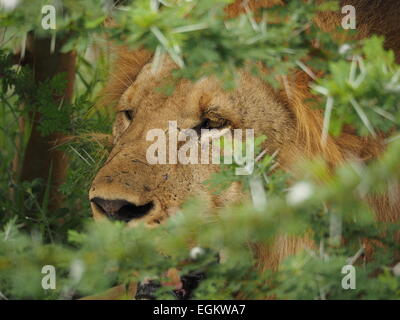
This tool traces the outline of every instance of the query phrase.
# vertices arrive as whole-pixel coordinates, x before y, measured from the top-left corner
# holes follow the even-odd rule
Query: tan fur
[[[167,129],[167,120],[177,120],[179,128],[191,128],[198,124],[203,113],[212,116],[214,106],[219,115],[230,121],[232,128],[254,128],[256,135],[265,134],[268,138],[263,147],[271,154],[279,149],[279,163],[289,171],[296,160],[318,155],[325,158],[333,167],[348,158],[354,158],[365,161],[376,157],[383,149],[380,139],[360,138],[349,128],[337,139],[329,138],[326,144],[321,143],[322,122],[323,116],[320,110],[313,109],[306,101],[311,96],[308,84],[310,80],[304,73],[295,73],[282,80],[284,84],[282,91],[275,91],[268,85],[245,70],[241,70],[239,86],[232,91],[224,91],[217,80],[211,77],[193,83],[182,79],[170,97],[156,89],[167,82],[175,66],[168,58],[156,73],[151,73],[151,54],[142,50],[131,52],[119,48],[119,56],[104,95],[106,104],[117,104],[117,116],[114,127],[114,147],[107,162],[97,175],[90,190],[90,198],[99,197],[106,199],[123,199],[141,205],[154,200],[155,206],[150,213],[140,219],[150,225],[159,224],[175,212],[187,197],[195,194],[203,197],[205,206],[213,208],[222,206],[242,198],[240,186],[234,183],[223,195],[215,196],[201,183],[219,168],[214,165],[149,165],[146,161],[146,150],[151,143],[146,141],[146,132],[153,128]],[[387,46],[396,49],[399,58],[398,24],[394,19],[399,15],[397,1],[377,1],[383,6],[378,8],[367,1],[356,0],[345,2],[355,5],[359,14],[360,37],[376,33],[388,36]],[[312,247],[313,243],[306,237],[302,239],[282,237],[269,247],[256,247],[260,269],[277,268],[284,257],[306,247]],[[386,196],[369,200],[380,221],[396,221],[400,215],[399,206],[390,204]],[[340,21],[340,15],[334,13],[329,15],[324,13],[317,18],[316,23],[326,30],[333,30]],[[244,10],[239,0],[227,8],[227,15],[233,16]],[[248,1],[250,8],[269,6],[284,1]],[[122,110],[133,110],[133,122],[129,123],[124,117]],[[96,218],[101,218],[101,213],[93,205],[93,213]],[[131,221],[130,226],[136,225],[137,221]]]

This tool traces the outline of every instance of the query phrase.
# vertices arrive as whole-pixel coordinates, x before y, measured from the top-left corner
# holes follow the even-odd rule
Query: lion
[[[231,91],[224,90],[218,79],[212,76],[193,82],[183,79],[178,82],[173,93],[168,95],[159,90],[171,77],[171,72],[177,67],[174,62],[167,58],[157,71],[152,70],[153,54],[143,49],[131,51],[125,48],[118,48],[114,67],[104,94],[106,103],[115,105],[116,118],[113,127],[113,147],[107,160],[94,179],[90,188],[89,197],[94,218],[98,220],[106,217],[127,222],[128,227],[135,227],[140,221],[151,227],[159,225],[173,215],[190,195],[200,196],[209,209],[223,207],[245,197],[237,181],[220,194],[215,195],[202,183],[218,170],[219,166],[198,164],[188,165],[179,164],[151,165],[146,161],[146,151],[152,143],[146,139],[146,132],[155,128],[168,131],[168,120],[175,120],[179,128],[207,128],[219,131],[236,128],[253,128],[256,135],[264,135],[268,137],[262,146],[270,155],[278,151],[278,160],[282,169],[290,171],[297,160],[321,155],[330,165],[335,166],[350,158],[366,161],[377,157],[384,149],[382,138],[358,137],[351,128],[346,128],[340,137],[329,137],[323,145],[321,141],[323,118],[320,110],[312,109],[306,102],[311,96],[309,87],[310,79],[308,75],[298,71],[288,76],[282,90],[276,90],[263,80],[244,69],[238,71],[239,85]],[[397,19],[399,11],[396,1],[378,1],[373,4],[366,0],[354,0],[344,3],[356,6],[359,39],[375,34],[385,35],[386,47],[394,50],[398,63],[400,59],[400,45]],[[302,249],[315,246],[308,237],[292,238],[283,236],[268,247],[254,246],[260,269],[278,269],[282,259]],[[377,219],[383,221],[396,221],[400,215],[399,206],[390,206],[385,196],[378,199],[370,199],[371,206],[376,210]],[[333,30],[341,23],[340,11],[319,14],[314,22],[323,30]],[[253,9],[285,3],[279,0],[245,1]],[[226,11],[229,16],[234,16],[243,11],[242,0],[227,6]]]

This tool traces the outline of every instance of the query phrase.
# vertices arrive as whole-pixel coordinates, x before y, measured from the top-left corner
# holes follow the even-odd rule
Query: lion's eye
[[[210,130],[215,129],[222,129],[228,126],[228,121],[224,119],[220,118],[218,119],[214,119],[204,118],[201,123],[194,127],[193,129],[200,135],[202,129],[206,129]]]
[[[126,110],[122,111],[125,117],[128,121],[132,121],[133,117],[133,111],[131,110]]]
[[[214,120],[208,119],[204,119],[201,125],[202,130],[203,129],[221,129],[225,127],[227,123],[227,121],[223,119]]]

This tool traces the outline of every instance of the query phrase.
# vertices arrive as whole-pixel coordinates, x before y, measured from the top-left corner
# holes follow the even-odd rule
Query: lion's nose
[[[103,213],[110,219],[128,222],[134,219],[140,218],[146,215],[153,208],[154,204],[152,201],[147,203],[143,205],[136,205],[132,203],[125,200],[108,200],[96,197],[91,199],[91,200],[98,208]]]

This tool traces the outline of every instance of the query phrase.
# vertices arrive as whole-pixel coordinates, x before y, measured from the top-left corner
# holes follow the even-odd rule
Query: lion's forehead
[[[126,91],[122,96],[119,103],[119,110],[129,109],[133,109],[136,116],[141,118],[146,117],[150,119],[162,117],[176,120],[188,118],[195,118],[199,117],[202,111],[202,107],[199,103],[203,88],[197,86],[188,80],[181,80],[175,84],[174,89],[172,93],[167,93],[165,85],[160,79],[149,74],[145,77],[138,78]],[[151,74],[151,69],[146,72]],[[165,74],[164,79],[168,76]]]

